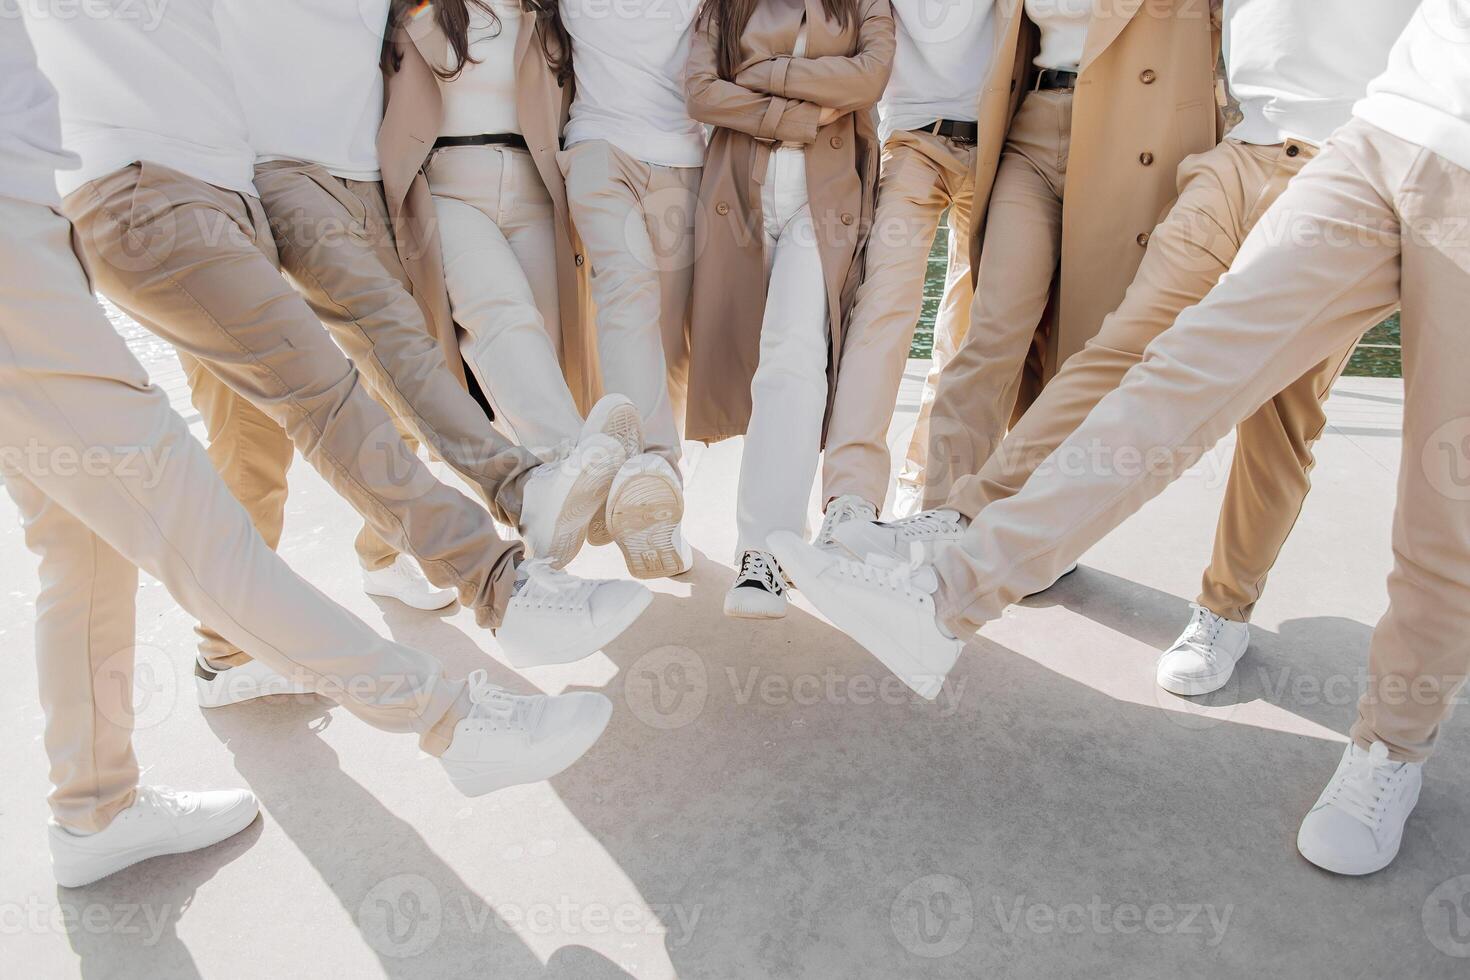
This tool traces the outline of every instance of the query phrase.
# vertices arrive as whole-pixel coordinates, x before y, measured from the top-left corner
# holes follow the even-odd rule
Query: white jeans
[[[772,152],[762,193],[763,241],[768,272],[768,292],[761,329],[759,364],[751,382],[752,410],[745,439],[737,501],[738,550],[765,550],[768,536],[779,529],[808,534],[808,503],[818,464],[822,425],[827,402],[828,326],[826,287],[807,194],[805,151],[798,147],[781,147]]]
[[[436,149],[425,171],[436,206],[452,315],[461,329],[461,352],[485,394],[518,443],[541,455],[577,438],[582,421],[559,364],[560,328],[554,206],[529,153],[512,147],[469,146]]]

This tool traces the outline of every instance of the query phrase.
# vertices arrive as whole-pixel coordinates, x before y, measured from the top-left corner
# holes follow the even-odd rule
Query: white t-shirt
[[[78,159],[62,149],[61,132],[55,91],[40,71],[24,25],[13,18],[0,18],[0,196],[52,207],[60,204],[54,177],[57,171],[77,167]]]
[[[1388,132],[1423,147],[1462,168],[1470,170],[1470,0],[1425,0],[1392,50],[1387,70],[1368,85],[1367,96],[1354,107],[1354,114]]]
[[[941,119],[977,121],[980,90],[990,68],[994,45],[992,12],[995,0],[893,0],[897,44],[891,78],[878,106],[881,139],[885,140],[895,131],[917,128]]]
[[[89,0],[87,14],[61,15],[49,0],[18,0],[42,70],[58,91],[64,147],[82,157],[81,169],[57,174],[57,185],[63,196],[85,183],[141,161],[151,161],[227,190],[253,194],[253,160],[245,119],[223,58],[213,17],[214,0],[170,0],[165,4],[144,4],[131,0]]]
[[[498,29],[483,10],[470,5],[470,55],[474,60],[465,64],[459,76],[443,85],[444,115],[440,136],[470,136],[505,133],[521,133],[517,110],[515,53],[521,28],[522,10],[519,0],[491,0],[491,5],[500,21]]]
[[[1364,95],[1368,82],[1383,71],[1391,48],[1417,7],[1419,0],[1226,0],[1224,40],[1228,84],[1245,117],[1229,135],[1245,142],[1269,146],[1293,138],[1319,145],[1350,117],[1353,104]]]
[[[596,139],[605,140],[642,162],[677,167],[702,167],[705,149],[705,128],[686,113],[684,83],[692,28],[699,0],[560,0],[563,19],[572,40],[576,93],[565,132],[565,145]]]
[[[1025,0],[1025,13],[1038,26],[1041,36],[1040,50],[1033,62],[1041,69],[1078,70],[1084,52],[1086,40],[1091,21],[1092,0]]]
[[[383,109],[383,83],[379,63],[390,0],[217,0],[216,18],[225,55],[247,118],[251,143],[259,161],[296,160],[318,164],[339,178],[372,181],[380,179],[376,140]]]

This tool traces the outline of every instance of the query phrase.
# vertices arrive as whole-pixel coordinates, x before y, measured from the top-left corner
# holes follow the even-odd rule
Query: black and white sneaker
[[[765,619],[783,618],[786,614],[788,599],[787,594],[789,587],[775,558],[768,552],[748,550],[743,553],[738,574],[725,599],[724,611],[727,616],[738,618]]]

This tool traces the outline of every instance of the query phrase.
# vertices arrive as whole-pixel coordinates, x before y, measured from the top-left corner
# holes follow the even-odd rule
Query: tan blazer
[[[826,19],[820,0],[804,0],[808,29],[806,57],[791,58],[801,24],[800,7],[760,3],[741,38],[741,68],[733,82],[719,78],[712,27],[700,26],[694,32],[686,82],[687,106],[692,117],[717,127],[711,139],[700,190],[691,321],[691,360],[686,430],[689,438],[712,441],[744,433],[750,417],[750,383],[757,365],[767,283],[761,240],[761,186],[773,141],[804,142],[809,200],[817,235],[828,300],[832,355],[829,359],[829,403],[835,384],[843,322],[860,278],[862,250],[872,221],[879,155],[874,107],[887,82],[896,44],[889,0],[864,0],[857,23],[845,30]],[[825,127],[816,125],[822,105],[847,113]]]
[[[1176,197],[1176,168],[1186,156],[1208,150],[1218,141],[1220,127],[1215,95],[1215,67],[1219,41],[1207,0],[1096,0],[1074,99],[1059,275],[1047,321],[1040,330],[1029,381],[1048,379],[1096,334],[1104,317],[1119,306],[1139,267],[1150,233]],[[1025,95],[1034,86],[1038,31],[1023,12],[1023,0],[996,0],[997,48],[980,100],[975,204],[971,216],[971,277],[978,273],[990,198],[1008,128]],[[1029,384],[1022,392],[1023,403],[1034,390]]]
[[[442,81],[433,69],[447,67],[449,43],[432,16],[424,14],[399,27],[389,42],[401,57],[400,69],[386,76],[387,103],[378,143],[384,188],[401,255],[416,292],[426,296],[421,302],[431,310],[431,326],[456,374],[464,381],[464,369],[444,284],[442,256],[434,206],[423,171],[443,121]],[[518,113],[525,140],[554,204],[557,222],[557,272],[561,315],[562,369],[579,409],[587,411],[596,397],[599,384],[584,258],[568,211],[563,178],[555,158],[572,96],[570,81],[564,89],[550,70],[542,48],[540,26],[534,13],[524,12],[516,50]]]

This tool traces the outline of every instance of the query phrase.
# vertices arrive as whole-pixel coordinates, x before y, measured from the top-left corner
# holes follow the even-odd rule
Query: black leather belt
[[[434,148],[493,145],[502,145],[522,149],[529,149],[523,135],[502,133],[500,134],[485,134],[469,136],[440,137],[435,141]]]
[[[1078,71],[1056,69],[1044,69],[1037,75],[1035,90],[1075,90]]]
[[[943,119],[921,127],[917,127],[914,131],[928,133],[953,140],[960,143],[975,144],[978,138],[978,123],[971,121],[962,121]]]

